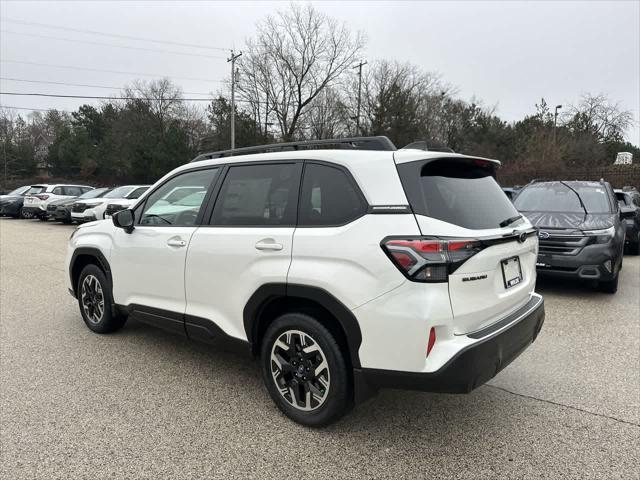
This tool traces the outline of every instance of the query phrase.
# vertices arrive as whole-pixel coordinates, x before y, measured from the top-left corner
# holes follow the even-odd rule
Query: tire
[[[616,293],[618,288],[619,272],[617,272],[615,276],[612,280],[606,281],[600,281],[598,285],[600,291],[605,293],[614,294]]]
[[[80,311],[84,321],[88,328],[97,333],[109,333],[114,332],[123,327],[126,321],[127,317],[118,314],[114,314],[112,307],[113,302],[111,285],[103,271],[97,266],[93,264],[88,264],[82,271],[79,277],[76,290]]]
[[[32,212],[28,211],[23,208],[20,209],[19,217],[25,219],[32,219],[34,216]]]
[[[348,411],[352,396],[352,388],[344,354],[333,336],[324,326],[313,317],[299,313],[289,313],[279,317],[269,326],[264,336],[261,347],[261,358],[263,378],[267,389],[277,407],[288,417],[297,423],[310,427],[323,427],[336,421]],[[296,356],[289,356],[288,352],[293,350]],[[278,362],[284,367],[279,369]],[[288,349],[284,349],[281,345],[286,345]]]
[[[46,222],[48,221],[48,217],[44,216],[38,216],[38,219],[41,221]]]

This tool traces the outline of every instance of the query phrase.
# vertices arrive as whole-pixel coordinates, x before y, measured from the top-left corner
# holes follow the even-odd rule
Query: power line
[[[214,82],[224,83],[224,81],[218,81],[209,79],[190,77],[167,76],[163,74],[147,73],[124,71],[120,71],[100,69],[93,68],[62,65],[48,64],[33,62],[10,60],[1,59],[0,62],[5,63],[9,63],[29,65],[66,69],[90,71],[104,73],[108,73],[126,75],[137,75],[158,78],[162,78],[164,77],[172,79],[194,81],[200,81],[209,83]]]
[[[111,47],[134,50],[151,52],[169,54],[202,57],[212,59],[223,59],[224,57],[207,55],[195,53],[189,53],[172,51],[139,47],[128,46],[83,40],[79,40],[53,36],[28,33],[16,32],[6,30],[2,30],[1,33],[47,39],[51,39],[75,43],[80,43],[92,45]]]
[[[97,88],[101,89],[120,90],[124,87],[107,86],[88,84],[79,84],[63,82],[46,81],[38,80],[23,79],[8,77],[0,77],[0,80],[19,82],[26,83],[45,84],[66,86],[81,87]],[[194,92],[186,92],[182,92],[189,95],[201,95],[208,96],[212,93]]]
[[[5,17],[1,20],[2,22],[19,24],[23,25],[36,26],[73,32],[105,36],[130,40],[134,40],[150,42],[178,46],[213,50],[224,51],[231,50],[228,48],[199,45],[195,44],[175,42],[165,40],[161,40],[125,35],[103,32],[61,26],[43,23],[31,22],[15,19],[10,19]]]
[[[66,110],[56,109],[44,109],[25,107],[18,107],[14,106],[2,105],[0,103],[0,109],[4,108],[8,109],[19,110],[37,111],[46,112],[50,111],[51,110],[64,111]]]
[[[167,100],[190,101],[201,101],[212,102],[215,98],[186,98],[178,97],[162,98],[115,96],[100,96],[78,95],[69,95],[44,93],[28,92],[23,93],[19,92],[0,92],[0,95],[15,96],[26,96],[43,97],[58,98],[81,99],[113,100]],[[263,104],[267,102],[259,101],[241,100],[235,99],[236,103],[254,103]],[[310,110],[316,106],[309,106]]]
[[[188,98],[176,97],[164,98],[142,97],[109,96],[70,95],[55,94],[41,93],[36,93],[30,92],[26,93],[12,92],[0,92],[0,95],[17,96],[32,96],[41,97],[64,98],[87,99],[114,100],[168,100],[191,101],[203,101],[210,102],[211,98]]]

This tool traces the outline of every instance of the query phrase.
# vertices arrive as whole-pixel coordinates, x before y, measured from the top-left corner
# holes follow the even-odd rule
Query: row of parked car
[[[58,184],[38,184],[22,186],[5,195],[0,195],[0,216],[11,216],[17,218],[37,218],[43,221],[51,219],[68,224],[73,222],[80,223],[108,218],[117,211],[129,208],[151,185],[126,185],[113,188],[96,188],[84,185]]]

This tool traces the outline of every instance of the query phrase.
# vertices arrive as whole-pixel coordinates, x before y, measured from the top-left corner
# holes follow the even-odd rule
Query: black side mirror
[[[117,227],[124,229],[127,233],[131,233],[134,229],[134,213],[131,209],[127,209],[116,212],[112,217],[113,224]]]

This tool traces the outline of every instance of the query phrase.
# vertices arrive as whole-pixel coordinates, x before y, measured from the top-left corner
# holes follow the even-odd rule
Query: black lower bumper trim
[[[372,369],[354,369],[354,380],[356,384],[356,391],[366,392],[380,388],[395,388],[444,393],[467,393],[487,382],[510,363],[535,340],[542,327],[545,315],[544,302],[540,299],[539,304],[514,324],[497,334],[475,343],[460,352],[438,371],[431,373],[407,372]],[[357,394],[356,398],[365,398],[365,394]]]

